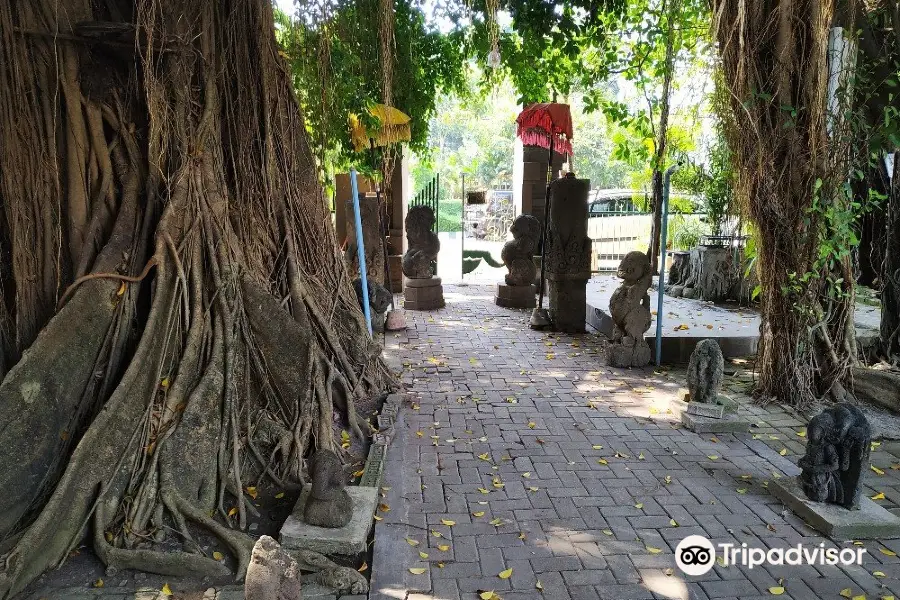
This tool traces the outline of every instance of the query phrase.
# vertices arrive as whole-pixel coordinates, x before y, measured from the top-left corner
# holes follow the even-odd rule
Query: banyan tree
[[[361,438],[368,428],[355,403],[391,388],[394,379],[367,334],[348,273],[343,266],[288,73],[277,48],[269,0],[7,0],[0,3],[0,355],[4,375],[0,391],[0,566],[0,598],[12,596],[45,570],[60,563],[85,536],[105,565],[178,575],[227,573],[224,563],[204,555],[192,538],[202,528],[223,540],[244,572],[253,540],[241,531],[252,508],[245,490],[261,481],[287,488],[304,480],[305,458],[313,448],[333,448],[335,423]]]

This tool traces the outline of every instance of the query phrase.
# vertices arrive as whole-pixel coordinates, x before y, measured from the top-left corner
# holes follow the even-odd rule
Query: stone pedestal
[[[427,279],[412,279],[404,278],[404,308],[408,310],[433,310],[445,307],[445,305],[440,277],[432,277]]]
[[[651,349],[644,340],[637,341],[632,338],[626,336],[619,344],[610,345],[609,365],[614,367],[621,368],[626,368],[634,366],[640,367],[648,365],[652,357]]]
[[[807,498],[797,478],[783,478],[770,481],[769,488],[775,497],[781,501],[805,522],[817,530],[830,537],[841,540],[850,539],[887,539],[900,537],[900,518],[864,496],[860,499],[859,510],[853,510],[834,504],[814,502]]]
[[[495,299],[496,305],[509,308],[534,308],[536,305],[536,289],[534,285],[516,286],[512,286],[502,283],[498,283]]]
[[[366,552],[368,535],[373,523],[372,519],[378,500],[378,489],[373,487],[353,486],[345,488],[352,501],[353,513],[350,523],[340,528],[326,528],[309,525],[303,519],[306,501],[311,487],[306,485],[292,513],[285,522],[280,533],[280,542],[285,549],[304,549],[326,554],[354,555]]]
[[[576,179],[571,173],[551,183],[551,198],[546,273],[548,288],[549,310],[554,330],[569,333],[583,333],[586,329],[586,285],[590,277],[590,257],[591,241],[588,235],[588,195],[591,181],[584,179]]]

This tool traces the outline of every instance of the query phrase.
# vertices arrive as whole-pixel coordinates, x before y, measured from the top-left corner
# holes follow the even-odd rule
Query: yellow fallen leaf
[[[373,518],[377,521],[382,521],[383,519],[383,518],[377,515],[374,515]]]
[[[503,525],[503,521],[502,519],[498,517],[489,522],[491,523],[490,524],[495,526],[496,527]]]
[[[711,460],[716,460],[720,457],[717,455],[708,455],[707,458]]]
[[[419,553],[420,558],[423,559],[423,560],[428,558],[430,556],[426,553],[421,551]]]
[[[498,478],[494,478],[493,482],[493,486],[496,488],[503,488],[505,484]]]
[[[852,596],[852,590],[849,588],[845,588],[840,591],[839,594],[843,597],[847,598],[851,598]]]
[[[356,570],[361,573],[366,571],[368,568],[367,562],[364,561],[361,566]]]
[[[872,574],[873,576],[881,578],[886,577],[885,573],[884,573],[880,571],[874,571]]]
[[[162,379],[159,386],[165,389],[169,387],[169,379],[170,378],[166,377]]]
[[[417,540],[411,539],[410,538],[406,538],[407,543],[411,546],[414,547],[418,546],[421,543]]]
[[[455,521],[446,519],[441,519],[441,523],[444,525],[449,526],[453,526],[457,523]]]
[[[170,596],[174,595],[169,585],[167,583],[165,584],[164,584],[161,590],[161,593],[166,596]]]
[[[671,476],[667,475],[664,479],[664,483],[667,484],[671,484],[672,480]]]
[[[425,573],[426,572],[426,568],[422,568],[418,567],[416,568],[408,568],[409,572],[416,575],[420,575]]]
[[[97,588],[101,588],[105,586],[103,579],[99,579],[94,582],[93,586]]]
[[[612,536],[613,534],[612,530],[606,529],[601,531],[608,536]]]
[[[659,548],[651,547],[647,546],[646,548],[650,554],[658,554],[662,552],[663,551]]]
[[[448,545],[439,545],[438,548],[441,551],[445,552],[450,550],[450,546]]]
[[[801,430],[796,432],[797,436],[801,437],[805,437],[806,435],[806,430]]]
[[[637,503],[633,506],[637,509],[642,509],[643,507],[643,503]]]
[[[886,596],[881,596],[879,600],[895,600],[895,597],[892,595],[884,595]]]
[[[416,435],[418,438],[422,438],[424,435],[425,434],[421,431],[415,431]]]
[[[675,519],[671,519],[670,521],[670,525],[673,527],[679,527],[679,525]]]
[[[539,580],[537,580],[534,587],[540,591],[544,591],[542,590],[544,589],[541,581]]]
[[[608,461],[605,459],[603,458],[601,458],[597,460],[598,463],[602,465],[608,465]]]
[[[362,477],[366,470],[362,469],[358,471],[357,471],[352,474],[353,477],[357,478]]]
[[[643,453],[640,453],[638,457],[639,460],[644,460],[645,458]]]
[[[885,555],[888,556],[897,556],[896,552],[893,551],[885,548],[879,548],[880,552]]]
[[[116,294],[118,296],[123,296],[127,288],[126,282],[123,281],[120,286]]]
[[[492,600],[495,594],[494,591],[483,591],[479,593],[479,597],[483,600]]]
[[[882,492],[878,492],[878,493],[872,496],[871,499],[874,500],[884,500],[886,495]]]
[[[524,472],[520,475],[525,478],[530,478],[531,476],[531,472]]]
[[[258,495],[257,490],[255,486],[250,486],[246,488],[247,495],[248,494],[252,499],[256,499]]]
[[[472,515],[476,517],[482,517],[486,514],[485,513],[484,511],[476,511],[478,512],[473,512]]]
[[[444,537],[442,533],[435,530],[431,530],[431,534],[435,537],[440,538]]]
[[[859,595],[853,596],[854,597],[850,600],[866,600],[866,597],[863,593],[862,595]]]
[[[232,507],[228,512],[228,516],[233,516],[237,514],[238,513],[238,509],[236,507]]]
[[[276,500],[277,499],[281,499],[284,498],[285,494],[284,492],[280,492],[275,495]]]
[[[524,532],[520,532],[518,539],[523,540],[527,539],[526,538],[526,536]]]
[[[214,559],[214,560],[219,561],[223,560],[224,556],[221,552],[215,551],[212,555]]]
[[[874,465],[870,465],[871,470],[877,474],[878,475],[883,475],[886,473],[881,469],[879,468]]]
[[[529,486],[528,489],[533,492],[535,492],[539,490],[539,488],[534,486]]]
[[[786,448],[782,448],[779,452],[780,455],[783,456],[787,455],[788,451]]]
[[[478,488],[478,491],[483,494],[488,494],[490,493],[488,489],[482,488]]]
[[[388,512],[391,510],[390,506],[382,502],[379,506],[379,510],[383,512]]]
[[[489,461],[490,459],[489,453],[485,453],[478,456],[478,458],[485,461]]]
[[[736,490],[738,494],[745,494],[747,490],[746,488],[739,488]]]
[[[773,587],[768,588],[769,593],[773,595],[780,595],[784,594],[786,588],[778,586],[775,586]]]
[[[501,579],[506,579],[510,578],[513,572],[513,568],[509,568],[500,572],[497,576]]]
[[[602,445],[593,445],[592,448],[596,450],[600,450],[604,448]]]

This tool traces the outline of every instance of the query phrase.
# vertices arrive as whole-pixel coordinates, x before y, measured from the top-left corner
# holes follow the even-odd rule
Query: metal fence
[[[432,209],[434,217],[433,227],[432,229],[435,234],[438,234],[439,228],[439,214],[441,190],[440,183],[440,174],[438,173],[421,189],[415,193],[409,204],[410,207],[420,205],[428,206]],[[437,276],[437,262],[432,260],[432,274]]]

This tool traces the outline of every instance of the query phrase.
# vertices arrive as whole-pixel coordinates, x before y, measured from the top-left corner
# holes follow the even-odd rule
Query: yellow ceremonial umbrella
[[[380,122],[380,127],[374,130],[367,129],[365,125],[360,121],[358,115],[350,114],[349,119],[351,131],[351,140],[356,152],[360,152],[372,146],[386,146],[390,144],[411,140],[410,117],[396,108],[383,104],[374,104],[366,111]]]

